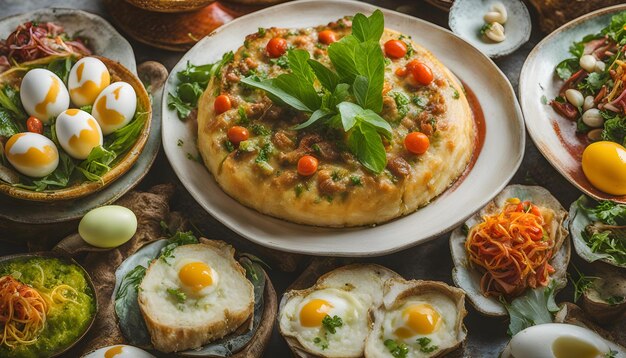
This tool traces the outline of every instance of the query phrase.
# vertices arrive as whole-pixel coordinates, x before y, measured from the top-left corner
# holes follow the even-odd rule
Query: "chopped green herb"
[[[400,92],[392,92],[388,94],[394,99],[398,113],[398,117],[394,118],[396,120],[400,120],[404,118],[407,114],[409,110],[409,105],[410,101],[408,97],[404,94]]]
[[[187,298],[185,293],[180,290],[180,289],[169,288],[166,290],[169,295],[178,302],[181,303],[185,302]]]
[[[362,180],[361,177],[354,175],[353,174],[350,178],[351,184],[355,186],[363,186]]]
[[[439,348],[437,345],[431,345],[432,341],[430,338],[426,337],[421,337],[416,340],[416,341],[420,346],[420,351],[424,353],[431,353]]]
[[[261,27],[259,27],[257,32],[258,36],[263,37],[264,37],[266,33],[266,29]]]
[[[235,149],[233,143],[228,140],[224,140],[223,145],[225,149],[229,152],[233,152]]]
[[[344,324],[342,320],[339,316],[335,315],[332,317],[328,315],[327,315],[323,318],[322,323],[322,325],[326,330],[328,333],[335,334],[336,332],[336,328],[340,327]]]
[[[251,127],[252,132],[256,135],[262,136],[266,136],[271,134],[271,131],[261,124],[253,124]]]
[[[464,223],[461,228],[461,231],[466,237],[469,233],[470,229],[468,225],[466,224],[468,223]]]
[[[273,65],[274,65],[278,66],[283,69],[288,69],[289,67],[289,62],[286,54],[281,56],[275,59],[270,59],[270,63]]]
[[[570,274],[574,288],[574,303],[578,302],[578,301],[583,295],[586,291],[593,287],[593,281],[598,277],[592,277],[586,276],[580,272],[576,266],[573,266],[578,276],[575,280]]]
[[[386,347],[387,348],[391,355],[395,358],[406,358],[409,352],[409,350],[408,346],[404,343],[400,342],[400,343],[396,341],[391,339],[388,339],[384,341],[385,348]]]
[[[177,144],[178,147],[183,146],[184,143],[182,139],[178,139]]]
[[[315,337],[313,341],[316,345],[320,346],[321,349],[324,350],[328,349],[328,342],[326,338],[320,337]]]
[[[486,32],[490,30],[492,26],[491,24],[487,23],[486,23],[480,28],[479,32],[479,36],[484,36]]]
[[[249,119],[246,113],[245,107],[242,105],[241,104],[238,108],[238,113],[239,117],[238,124],[243,125],[245,125],[244,126],[249,124]]]
[[[274,148],[271,144],[271,143],[267,143],[259,150],[259,154],[255,160],[256,163],[267,162]]]

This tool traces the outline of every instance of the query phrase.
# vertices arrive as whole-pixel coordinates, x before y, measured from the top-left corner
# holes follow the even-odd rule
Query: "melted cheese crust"
[[[273,37],[284,37],[291,46],[309,51],[311,56],[331,68],[326,45],[318,45],[317,32],[331,28],[339,38],[350,33],[350,20],[343,19],[316,28],[292,29],[273,28],[247,36],[245,43],[235,54],[234,61],[222,69],[221,80],[212,81],[199,101],[198,118],[198,148],[205,164],[223,190],[242,204],[269,215],[298,223],[320,226],[343,227],[379,224],[410,213],[424,206],[447,189],[464,171],[471,159],[476,135],[472,112],[462,88],[453,75],[427,50],[397,32],[386,29],[381,40],[381,47],[387,40],[400,38],[414,50],[409,56],[386,63],[382,117],[392,124],[393,140],[385,143],[388,162],[386,171],[376,175],[362,166],[351,153],[342,147],[338,139],[323,133],[290,130],[293,126],[306,120],[304,114],[273,104],[262,91],[248,89],[238,81],[242,78],[254,74],[262,74],[272,78],[287,71],[281,67],[281,60],[270,59],[265,52],[266,43]],[[416,58],[433,69],[434,81],[427,86],[412,86],[408,77],[399,77],[395,71]],[[412,131],[422,131],[430,137],[430,148],[422,155],[411,154],[403,147],[404,137]],[[244,149],[230,151],[227,136],[228,129],[235,125],[245,125],[251,134]],[[301,177],[296,170],[297,158],[309,153],[319,159],[318,171],[310,177]],[[218,115],[213,109],[217,94],[228,94],[233,108]],[[403,117],[397,99],[398,95],[410,99]],[[259,165],[257,158],[264,147],[269,148],[266,165]]]

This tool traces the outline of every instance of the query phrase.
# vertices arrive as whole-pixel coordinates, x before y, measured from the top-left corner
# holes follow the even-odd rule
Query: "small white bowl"
[[[513,52],[529,40],[532,28],[530,15],[527,8],[521,0],[455,0],[449,14],[449,26],[452,31],[473,45],[486,55],[492,58],[498,58],[509,54]],[[489,11],[492,5],[499,2],[502,3],[506,8],[508,15],[508,20],[504,25],[506,37],[504,41],[498,43],[484,38],[479,32],[485,23],[483,19],[484,15]]]

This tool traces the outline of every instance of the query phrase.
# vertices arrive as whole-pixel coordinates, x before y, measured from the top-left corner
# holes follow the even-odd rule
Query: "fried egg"
[[[367,340],[365,351],[366,357],[389,357],[394,347],[403,347],[407,353],[406,357],[429,357],[442,354],[451,350],[458,346],[465,337],[465,331],[461,324],[465,315],[463,291],[440,282],[418,281],[409,281],[393,279],[387,282],[385,286],[385,295],[382,306],[375,311],[375,325]]]
[[[15,134],[5,143],[5,155],[10,164],[18,171],[27,176],[37,178],[43,177],[51,173],[57,168],[59,161],[59,153],[54,143],[46,137],[36,133],[27,132]]]
[[[54,73],[45,69],[38,68],[28,71],[22,80],[20,87],[20,97],[24,108],[29,115],[38,118],[44,123],[49,123],[50,119],[54,118],[64,111],[69,108],[70,97],[66,88],[62,80]]]
[[[167,352],[196,348],[215,339],[220,338],[232,332],[244,323],[253,313],[254,299],[253,284],[245,277],[245,271],[233,258],[233,248],[219,241],[212,244],[198,244],[179,246],[168,255],[153,261],[141,283],[138,298],[139,304],[151,336],[153,345],[159,350]]]
[[[86,159],[93,148],[97,147],[103,144],[103,137],[102,132],[98,123],[89,113],[81,110],[72,108],[61,113],[57,118],[55,124],[56,134],[60,145],[70,156],[76,159]]]
[[[75,106],[80,107],[93,104],[98,96],[110,83],[110,75],[108,70],[104,63],[98,59],[93,57],[84,57],[75,63],[70,71],[68,81],[68,87],[71,100]]]
[[[370,328],[369,310],[382,302],[382,289],[385,279],[399,276],[392,271],[376,265],[350,265],[332,271],[321,277],[314,286],[304,290],[293,290],[286,293],[282,300],[279,315],[280,332],[284,335],[291,346],[315,355],[325,357],[362,357],[364,344]]]
[[[125,82],[115,82],[106,87],[98,96],[95,101],[93,107],[92,114],[99,124],[104,135],[108,135],[118,129],[123,127],[131,121],[135,113],[137,105],[137,99],[135,90],[131,85]]]
[[[154,356],[148,353],[141,349],[132,346],[124,345],[115,345],[101,348],[82,357],[85,358],[154,358]]]

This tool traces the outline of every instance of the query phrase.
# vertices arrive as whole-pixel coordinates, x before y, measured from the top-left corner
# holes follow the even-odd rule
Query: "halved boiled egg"
[[[30,115],[40,119],[43,123],[48,123],[50,119],[55,117],[69,107],[70,98],[67,90],[62,80],[52,72],[45,69],[37,68],[29,71],[23,78],[20,87],[20,98],[26,112]]]
[[[98,123],[89,113],[78,109],[68,109],[60,114],[57,118],[55,125],[56,133],[59,143],[64,150],[72,157],[76,159],[86,159],[93,148],[97,147],[103,144],[103,137],[102,132]]]
[[[69,73],[68,84],[69,93],[72,101],[75,105],[80,107],[93,104],[98,96],[110,83],[110,75],[108,70],[104,63],[98,59],[93,57],[85,57],[76,62]]]
[[[5,146],[5,155],[10,164],[18,171],[25,175],[36,178],[43,177],[51,173],[57,168],[59,161],[59,156],[58,151],[54,143],[46,137],[36,133],[26,132],[13,135],[7,142]]]
[[[92,113],[102,129],[103,134],[107,135],[124,126],[131,121],[134,116],[137,104],[137,99],[135,90],[131,85],[125,82],[115,82],[104,89],[97,98],[93,107]]]
[[[602,191],[612,195],[626,195],[626,148],[617,143],[608,141],[601,141],[590,144],[585,150],[582,156],[582,168],[585,175],[594,187]]]

